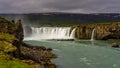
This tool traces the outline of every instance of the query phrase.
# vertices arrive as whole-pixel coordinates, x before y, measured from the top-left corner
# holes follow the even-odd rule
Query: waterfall
[[[74,38],[75,40],[75,32],[76,28],[74,28],[71,33],[70,36],[70,38]]]
[[[96,29],[95,28],[92,30],[91,41],[95,40],[95,33]]]
[[[29,37],[25,37],[24,41],[25,40],[37,40],[50,39],[74,39],[75,37],[75,29],[76,31],[75,27],[71,32],[71,27],[41,27],[39,28],[31,27],[32,33],[33,34]]]

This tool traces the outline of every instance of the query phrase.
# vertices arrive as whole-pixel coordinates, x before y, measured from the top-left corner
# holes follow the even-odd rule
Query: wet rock
[[[56,55],[51,52],[52,50],[52,48],[47,48],[47,49],[43,46],[34,46],[28,45],[24,43],[25,45],[21,47],[22,58],[23,56],[24,58],[22,59],[31,59],[38,63],[40,63],[42,67],[43,66],[45,68],[52,68],[50,67],[55,68],[56,68],[55,64],[50,61],[50,59],[55,58],[56,58]]]
[[[120,46],[116,43],[112,43],[112,47],[118,48]]]
[[[47,51],[52,51],[52,48],[47,48]]]

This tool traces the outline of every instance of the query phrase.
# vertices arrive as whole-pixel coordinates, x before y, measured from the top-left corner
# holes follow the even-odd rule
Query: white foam
[[[29,37],[25,37],[24,41],[25,40],[45,40],[48,39],[46,40],[53,39],[74,39],[75,37],[75,30],[74,28],[71,32],[71,27],[41,27],[39,28],[31,27],[32,31],[32,35]]]

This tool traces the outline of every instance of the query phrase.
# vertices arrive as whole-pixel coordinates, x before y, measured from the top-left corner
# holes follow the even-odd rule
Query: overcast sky
[[[34,13],[49,12],[63,12],[78,13],[120,13],[120,0],[0,0],[0,13]]]

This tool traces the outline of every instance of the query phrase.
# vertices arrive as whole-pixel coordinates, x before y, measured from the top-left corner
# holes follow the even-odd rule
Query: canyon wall
[[[95,39],[103,40],[112,39],[120,39],[120,24],[116,23],[117,24],[111,24],[113,23],[109,24],[111,23],[107,24],[102,23],[104,24],[86,24],[77,26],[76,33],[76,38],[79,39],[91,39],[93,29],[95,29],[94,35]]]

